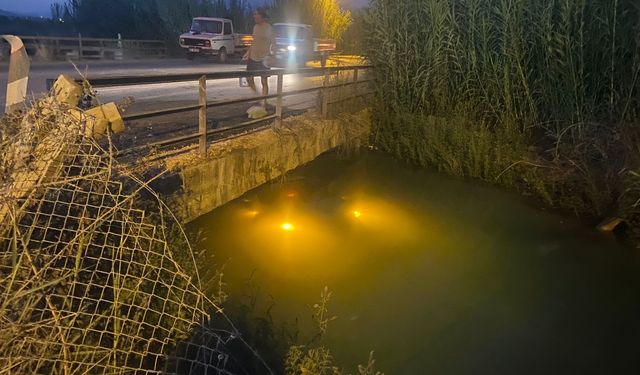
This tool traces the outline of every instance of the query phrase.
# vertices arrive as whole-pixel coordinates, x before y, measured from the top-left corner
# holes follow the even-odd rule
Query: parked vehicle
[[[278,23],[273,25],[276,36],[276,58],[280,66],[284,67],[299,66],[303,66],[309,61],[320,61],[322,67],[325,67],[328,56],[336,50],[336,41],[332,39],[322,39],[314,38],[311,26],[304,24],[282,23]]]
[[[234,26],[231,20],[222,18],[197,17],[193,19],[190,32],[180,35],[180,45],[186,52],[186,56],[190,61],[198,55],[211,55],[217,56],[219,63],[225,63],[229,56],[243,54],[251,44],[253,36],[249,35],[235,33]]]

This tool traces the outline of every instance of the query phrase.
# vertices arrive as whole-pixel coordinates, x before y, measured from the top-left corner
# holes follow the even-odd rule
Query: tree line
[[[125,39],[161,39],[175,42],[177,35],[188,30],[193,17],[204,16],[229,18],[233,20],[237,32],[250,33],[253,25],[253,8],[247,0],[109,0],[68,0],[51,5],[51,18],[67,25],[75,31],[89,37],[114,37],[119,34]],[[311,24],[318,36],[340,39],[352,20],[351,13],[341,8],[337,0],[272,0],[264,3],[274,22],[291,22]]]
[[[68,24],[78,32],[91,37],[114,37],[119,34],[124,38],[131,39],[158,39],[173,40],[179,34],[188,30],[193,17],[202,16],[223,17],[232,19],[238,31],[245,32],[250,29],[252,9],[247,0],[112,0],[108,1],[98,0],[69,0],[63,2],[54,3],[51,7],[52,19]]]

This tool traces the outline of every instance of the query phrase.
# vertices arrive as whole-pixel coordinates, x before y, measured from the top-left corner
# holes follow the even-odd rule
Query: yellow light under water
[[[281,225],[281,229],[287,231],[293,231],[295,229],[293,225],[290,223],[284,223]]]
[[[362,214],[360,211],[356,210],[354,211],[353,212],[353,216],[357,219],[361,218]]]

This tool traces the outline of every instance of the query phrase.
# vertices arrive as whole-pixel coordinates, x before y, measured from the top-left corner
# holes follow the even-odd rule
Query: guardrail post
[[[357,84],[358,80],[358,76],[359,72],[358,68],[354,68],[353,73],[353,82],[354,82],[353,86],[353,90],[352,99],[356,99],[358,96],[358,86]]]
[[[328,69],[326,69],[325,72],[323,84],[323,88],[321,90],[321,115],[324,119],[328,117],[329,95],[329,88],[330,74]]]
[[[206,157],[207,153],[207,104],[206,81],[206,77],[204,74],[199,80],[199,106],[200,104],[199,113],[199,151],[202,158]]]
[[[78,54],[78,60],[81,61],[83,56],[83,49],[82,36],[79,32],[78,37],[78,47],[79,45]]]
[[[283,73],[277,73],[277,89],[276,110],[276,115],[277,117],[275,123],[277,127],[281,127],[283,120],[283,96],[282,98],[283,90]]]

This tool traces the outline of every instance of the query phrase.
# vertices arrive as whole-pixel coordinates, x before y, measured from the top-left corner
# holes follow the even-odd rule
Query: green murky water
[[[325,343],[332,349],[336,362],[354,372],[354,366],[365,361],[369,351],[375,349],[378,369],[388,374],[583,374],[588,373],[617,374],[640,370],[640,260],[636,251],[619,245],[613,237],[598,233],[579,221],[542,210],[519,196],[471,182],[455,180],[436,173],[416,169],[381,153],[369,152],[344,160],[331,153],[290,174],[285,181],[264,186],[194,222],[193,227],[203,230],[210,253],[204,269],[223,264],[228,293],[234,296],[255,295],[273,305],[270,311],[276,324],[296,322],[302,334],[310,329],[311,308],[325,285],[334,293],[329,308],[339,318],[331,323]]]

